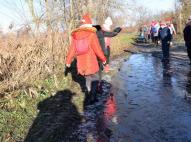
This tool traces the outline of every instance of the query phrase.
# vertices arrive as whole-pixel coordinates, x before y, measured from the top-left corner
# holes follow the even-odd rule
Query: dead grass
[[[37,107],[36,107],[39,102],[55,94],[58,90],[62,90],[68,88],[74,92],[79,95],[73,98],[73,102],[77,107],[79,112],[83,112],[83,101],[84,97],[80,90],[80,86],[76,83],[72,81],[71,76],[64,77],[64,63],[67,51],[68,43],[66,38],[62,34],[56,33],[48,34],[48,36],[44,35],[37,38],[27,37],[23,37],[17,38],[13,36],[3,41],[2,39],[0,42],[0,141],[5,142],[3,141],[11,142],[22,141],[26,135],[28,130],[32,124],[33,121],[38,113]],[[132,35],[124,33],[121,33],[120,35],[112,39],[112,56],[120,55],[126,47],[130,45]]]
[[[1,40],[0,44],[0,96],[4,96],[6,93],[13,92],[20,89],[28,89],[25,91],[29,91],[29,88],[34,87],[34,88],[39,86],[34,86],[34,82],[37,80],[41,80],[48,77],[56,74],[63,71],[64,67],[64,62],[68,48],[68,43],[67,37],[62,34],[58,33],[50,33],[50,34],[39,36],[38,38],[26,37],[27,36],[18,38],[11,36],[7,39]],[[132,34],[122,33],[116,37],[112,39],[112,43],[111,56],[120,55],[126,47],[129,46],[132,39]]]
[[[0,52],[0,91],[2,95],[2,93],[16,90],[22,87],[32,86],[35,80],[42,79],[59,71],[63,68],[65,57],[67,50],[67,44],[66,39],[63,38],[63,35],[57,33],[53,33],[48,36],[42,36],[38,38],[27,37],[23,37],[19,38],[13,37],[2,42],[1,41]]]

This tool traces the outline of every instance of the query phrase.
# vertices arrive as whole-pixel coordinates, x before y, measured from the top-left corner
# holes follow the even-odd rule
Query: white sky
[[[11,24],[9,23],[13,23],[18,26],[19,25],[29,22],[30,22],[30,15],[28,11],[28,8],[25,2],[25,0],[0,0],[0,17],[1,21],[0,24],[0,28],[4,30],[2,31],[7,31],[8,27]],[[174,1],[176,0],[135,0],[137,4],[142,5],[146,7],[154,13],[156,14],[157,12],[171,10],[174,8]],[[128,0],[124,0],[124,2],[128,2]]]
[[[138,4],[139,2],[142,6],[143,5],[149,9],[154,13],[156,14],[157,12],[164,11],[168,11],[174,9],[175,1],[176,0],[136,0]]]
[[[28,10],[28,8],[25,2],[25,0],[0,0],[0,17],[1,21],[0,23],[0,27],[3,31],[7,31],[8,30],[8,26],[12,23],[15,23],[13,24],[18,27],[14,27],[17,28],[21,26],[21,25],[27,23],[29,21],[30,17]]]

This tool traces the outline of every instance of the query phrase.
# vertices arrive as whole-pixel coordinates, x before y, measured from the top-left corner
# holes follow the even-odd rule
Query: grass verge
[[[59,90],[69,89],[76,93],[77,95],[73,97],[72,102],[76,107],[79,112],[83,112],[83,106],[84,96],[80,88],[79,84],[72,81],[72,77],[70,75],[67,77],[64,76],[63,72],[61,72],[48,77],[47,79],[34,81],[34,86],[38,87],[32,87],[28,89],[21,89],[17,91],[11,92],[11,94],[6,94],[6,96],[0,99],[0,142],[19,142],[23,141],[29,130],[33,122],[37,116],[39,111],[37,108],[38,104],[44,100],[54,95]],[[121,54],[126,47],[131,46],[131,44],[133,41],[134,34],[120,33],[118,36],[112,39],[111,56],[116,56]]]

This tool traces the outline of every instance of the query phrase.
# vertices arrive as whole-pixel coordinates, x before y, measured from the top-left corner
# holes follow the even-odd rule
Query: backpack
[[[157,33],[157,27],[155,26],[153,27],[151,27],[151,32],[153,33]]]
[[[163,40],[167,38],[168,34],[168,32],[169,28],[167,27],[164,28],[160,30],[160,36],[161,40]]]
[[[89,51],[89,47],[88,38],[79,39],[77,40],[73,38],[73,42],[75,47],[76,53],[76,55],[81,55],[85,54]]]

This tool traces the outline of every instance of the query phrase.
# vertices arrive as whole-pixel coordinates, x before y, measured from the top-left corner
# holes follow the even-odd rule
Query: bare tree
[[[189,15],[191,15],[191,7],[190,9],[191,5],[191,1],[189,0],[176,0],[175,3],[175,20],[177,24],[177,32],[182,34],[183,28],[186,23],[187,23],[187,18],[188,20]]]

